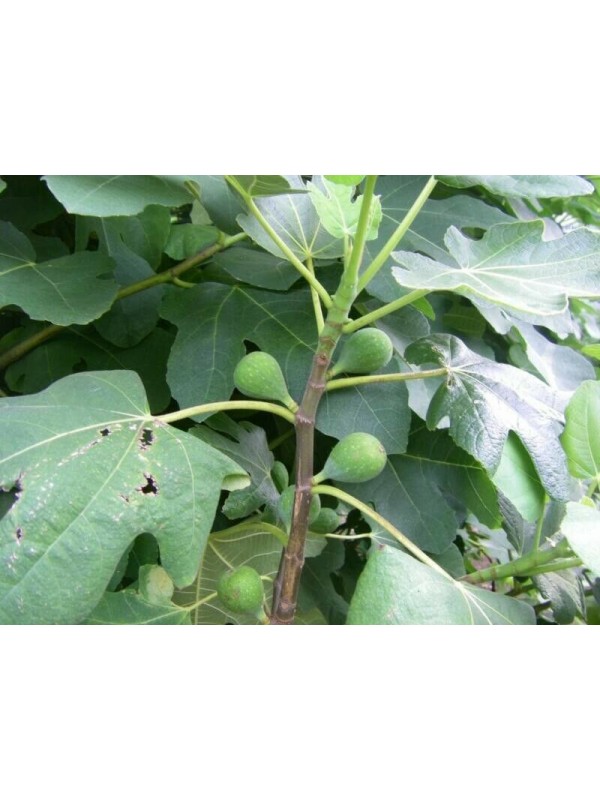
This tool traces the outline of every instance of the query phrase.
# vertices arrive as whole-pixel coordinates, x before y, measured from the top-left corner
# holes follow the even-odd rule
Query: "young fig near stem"
[[[276,400],[284,404],[293,412],[297,411],[298,405],[289,394],[284,376],[278,363],[270,354],[259,351],[248,354],[241,359],[234,371],[234,382],[237,389],[246,396],[257,399]]]
[[[292,484],[283,491],[279,499],[278,506],[278,513],[288,530],[291,525],[296,485]],[[309,515],[308,519],[309,525],[317,518],[321,509],[321,502],[319,496],[315,495],[311,499],[309,510]]]
[[[309,525],[312,532],[326,534],[331,533],[339,527],[340,519],[336,511],[331,508],[322,508],[315,520]]]
[[[357,374],[362,373],[367,374],[375,372],[388,364],[393,354],[393,345],[389,335],[376,328],[366,328],[355,332],[344,342],[338,359],[333,367],[329,370],[328,377],[331,378],[341,373]]]
[[[217,595],[223,606],[233,613],[245,613],[260,616],[264,601],[264,592],[262,578],[256,570],[248,566],[242,566],[231,572],[226,572],[221,575],[217,585]]]
[[[334,480],[352,483],[365,482],[374,478],[379,475],[386,465],[387,457],[384,447],[375,436],[363,432],[355,432],[347,436],[336,444],[332,450],[322,470],[313,479],[313,483],[317,484],[325,480]]]

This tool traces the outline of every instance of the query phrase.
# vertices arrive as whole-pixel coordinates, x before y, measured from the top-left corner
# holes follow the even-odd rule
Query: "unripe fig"
[[[313,481],[316,484],[328,479],[352,483],[364,482],[372,479],[379,475],[386,465],[387,457],[383,446],[376,437],[364,432],[355,432],[347,436],[336,444],[332,450],[321,472],[314,476]]]
[[[279,461],[275,461],[271,470],[271,477],[275,486],[279,492],[283,492],[288,487],[289,481],[289,474],[285,464]]]
[[[329,378],[342,373],[372,373],[387,365],[393,356],[393,345],[389,335],[376,328],[366,328],[355,332],[343,344],[340,355],[335,364],[329,372]]]
[[[295,412],[298,406],[289,394],[284,376],[278,363],[270,354],[259,351],[248,354],[241,359],[234,371],[234,382],[237,389],[248,397],[259,399],[276,400],[282,403]]]
[[[294,500],[295,492],[295,485],[291,485],[284,490],[279,499],[278,508],[279,515],[288,529],[290,528],[291,524]],[[308,521],[309,525],[316,520],[321,509],[321,502],[318,495],[314,495],[311,499]]]
[[[310,523],[310,528],[313,532],[326,534],[334,531],[338,528],[340,521],[337,512],[330,508],[322,508],[314,522]]]
[[[218,581],[217,588],[218,597],[225,608],[234,613],[260,614],[264,601],[264,591],[261,577],[256,570],[248,566],[242,566],[234,571],[223,573]]]

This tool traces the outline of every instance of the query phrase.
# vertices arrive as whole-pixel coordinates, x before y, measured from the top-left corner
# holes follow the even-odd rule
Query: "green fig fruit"
[[[333,532],[339,527],[340,521],[339,517],[336,511],[330,508],[322,508],[317,517],[310,525],[311,531],[324,534]]]
[[[224,607],[234,613],[246,613],[260,616],[264,601],[264,590],[261,577],[256,570],[248,566],[243,566],[231,572],[223,573],[218,581],[217,588],[218,597]]]
[[[234,371],[234,382],[237,389],[248,397],[259,399],[276,400],[284,404],[294,412],[298,409],[298,405],[289,394],[284,376],[278,363],[270,354],[259,351],[248,354],[241,359]]]
[[[372,479],[379,475],[386,465],[387,457],[384,447],[375,436],[362,432],[356,432],[349,435],[337,443],[331,452],[321,472],[314,476],[313,481],[316,484],[329,479],[352,483],[364,482]]]
[[[289,531],[291,524],[292,516],[295,492],[295,485],[291,485],[284,490],[279,499],[278,508],[279,515]],[[308,521],[310,526],[317,518],[321,509],[321,502],[318,495],[314,495],[311,499]]]
[[[279,461],[275,461],[271,469],[271,477],[275,486],[279,492],[283,492],[289,485],[289,474],[285,464]]]
[[[353,374],[362,373],[366,374],[375,372],[388,364],[393,354],[393,345],[389,336],[381,330],[374,328],[366,328],[355,332],[344,342],[338,359],[328,374],[330,378],[341,373],[349,373]]]

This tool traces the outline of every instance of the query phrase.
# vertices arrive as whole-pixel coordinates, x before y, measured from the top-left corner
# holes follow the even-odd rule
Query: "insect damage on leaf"
[[[152,444],[154,440],[154,435],[150,428],[143,428],[140,438],[139,443],[140,450],[145,450],[149,448]]]
[[[157,495],[159,491],[159,487],[154,478],[151,474],[145,473],[143,474],[146,479],[146,483],[143,485],[137,488],[137,490],[146,495],[148,494]]]

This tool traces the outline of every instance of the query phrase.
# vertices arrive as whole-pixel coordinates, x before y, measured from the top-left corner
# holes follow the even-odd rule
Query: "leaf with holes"
[[[455,227],[450,228],[444,238],[449,253],[455,260],[457,265],[409,252],[393,252],[393,259],[400,265],[392,268],[393,276],[402,288],[431,291],[451,291],[524,314],[541,315],[558,315],[565,311],[570,297],[600,297],[600,234],[583,228],[574,231],[557,240],[542,241],[544,226],[541,220],[494,225],[477,241],[467,238]]]
[[[448,415],[450,422],[450,433],[457,444],[471,454],[493,474],[498,468],[508,433],[512,430],[518,435],[532,459],[543,485],[550,496],[565,500],[569,498],[570,488],[565,456],[558,437],[561,432],[563,417],[560,410],[561,404],[556,392],[534,376],[509,365],[496,363],[471,351],[456,337],[445,334],[436,334],[413,343],[404,354],[409,361],[419,364],[434,362],[449,369],[447,379],[437,390],[431,401],[427,414],[427,425],[432,430]]]
[[[36,252],[28,238],[10,223],[0,222],[0,306],[14,304],[20,307],[33,319],[45,320],[64,327],[74,323],[87,323],[99,317],[110,308],[116,296],[118,287],[112,276],[115,261],[102,253],[80,252],[36,264]]]
[[[83,620],[98,603],[123,553],[139,533],[153,533],[159,543],[162,564],[177,587],[189,584],[197,573],[222,488],[238,488],[248,484],[247,474],[230,459],[204,443],[151,417],[141,381],[133,372],[108,372],[71,374],[39,394],[20,398],[0,398],[0,487],[15,494],[15,502],[0,521],[0,623],[74,623]]]
[[[435,624],[464,625],[510,625],[535,624],[535,616],[532,607],[522,602],[503,595],[472,587],[451,579],[422,564],[399,550],[386,546],[379,546],[372,550],[365,568],[358,581],[356,591],[351,600],[347,624],[370,625],[398,624],[411,625]]]

